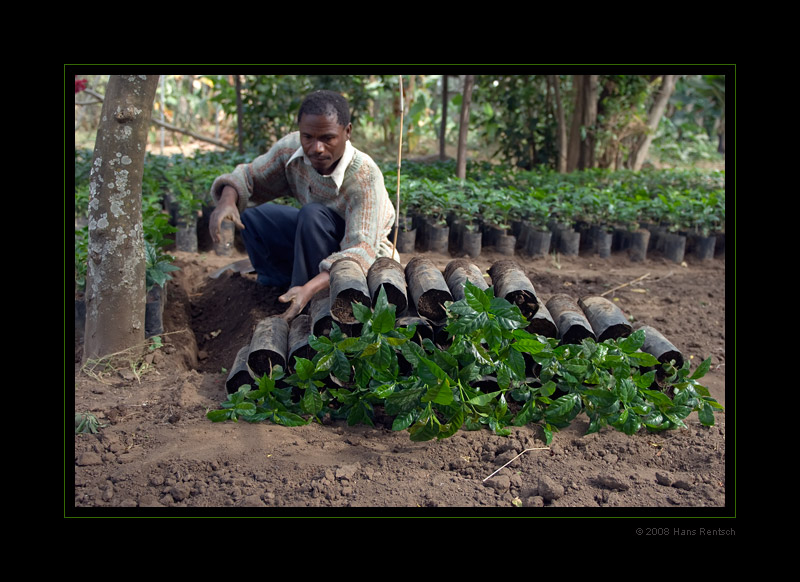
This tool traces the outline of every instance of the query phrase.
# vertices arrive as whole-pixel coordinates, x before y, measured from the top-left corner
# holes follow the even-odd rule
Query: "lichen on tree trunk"
[[[86,320],[83,362],[122,353],[145,344],[145,305],[146,299],[144,237],[142,227],[142,178],[148,130],[155,95],[159,79],[159,75],[112,75],[109,80],[97,135],[90,178],[89,235],[86,293]]]

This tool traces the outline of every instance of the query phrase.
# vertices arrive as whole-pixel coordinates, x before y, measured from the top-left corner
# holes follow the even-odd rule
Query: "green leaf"
[[[465,282],[464,293],[465,295],[464,300],[468,306],[477,312],[488,312],[491,306],[491,296],[487,293],[486,293],[468,280]]]
[[[347,337],[337,342],[336,345],[337,349],[347,353],[356,353],[362,351],[368,343],[359,337]]]
[[[429,386],[436,386],[443,382],[447,378],[447,374],[434,362],[426,358],[419,358],[419,366],[416,371],[422,381]]]
[[[546,346],[546,345],[534,337],[528,338],[519,338],[515,340],[511,347],[520,352],[524,352],[532,354],[539,354]],[[522,330],[515,330],[515,337],[517,331],[524,331]]]
[[[403,356],[410,365],[415,368],[418,366],[421,358],[425,357],[425,353],[422,347],[414,341],[410,341],[400,345],[400,351]]]
[[[366,424],[370,426],[374,426],[370,415],[371,410],[366,402],[359,400],[350,410],[347,417],[347,422],[349,426],[354,426],[358,424]]]
[[[493,351],[497,352],[501,347],[503,340],[502,328],[498,320],[494,319],[489,321],[483,326],[484,336],[489,346]]]
[[[628,354],[632,354],[639,350],[644,345],[645,337],[645,332],[642,328],[634,332],[627,337],[619,340],[617,342],[618,347],[624,352]]]
[[[425,388],[421,386],[397,390],[387,397],[385,401],[385,410],[388,415],[398,415],[410,412],[418,406],[425,391]]]
[[[431,385],[425,393],[421,400],[424,402],[432,402],[443,405],[448,405],[452,403],[454,398],[452,389],[448,380],[446,378],[442,383]]]
[[[512,304],[504,298],[495,297],[491,301],[491,313],[502,329],[509,330],[526,327],[527,323],[521,312],[517,306]]]
[[[319,353],[326,353],[330,351],[333,347],[333,343],[329,337],[321,336],[309,335],[309,346],[314,350]]]
[[[371,343],[366,346],[361,353],[361,357],[367,357],[371,356],[379,351],[381,344],[380,340],[375,342]]]
[[[365,324],[371,320],[372,316],[372,310],[368,307],[358,302],[352,302],[352,308],[354,316],[360,323]]]
[[[466,402],[473,405],[482,407],[491,404],[503,391],[495,391],[490,393],[480,393],[468,399]]]
[[[256,405],[251,402],[241,402],[235,406],[234,411],[239,415],[244,416],[253,415],[256,411]]]
[[[375,304],[372,322],[372,326],[374,331],[380,334],[385,334],[394,330],[396,323],[395,311],[396,307],[388,303],[385,287],[381,286]]]
[[[331,370],[335,361],[335,352],[332,351],[327,353],[322,354],[318,354],[315,358],[316,362],[316,367],[315,371],[320,372],[326,372]]]
[[[213,422],[222,422],[230,419],[231,411],[222,409],[224,410],[212,410],[207,413],[207,418]]]
[[[369,385],[372,378],[373,369],[362,360],[357,360],[353,362],[353,381],[356,387],[361,388],[367,388]]]
[[[648,388],[652,385],[655,380],[655,371],[651,370],[645,374],[637,374],[633,377],[633,381],[637,388],[644,389]]]
[[[653,402],[659,409],[663,410],[667,409],[672,406],[672,400],[665,394],[659,391],[646,389],[641,391],[641,393],[646,396],[649,401]]]
[[[690,378],[695,380],[703,377],[709,371],[711,364],[711,358],[709,357],[701,363],[698,367],[690,377]]]
[[[447,438],[455,434],[463,426],[465,417],[464,408],[459,407],[446,423],[440,426],[439,435],[438,433],[437,438],[442,439]]]
[[[312,378],[317,367],[312,361],[305,358],[295,356],[295,370],[301,381],[306,381]]]
[[[409,428],[410,438],[413,442],[420,442],[432,440],[438,436],[440,428],[440,424],[431,410],[429,405],[422,417]]]
[[[331,371],[336,378],[343,382],[348,382],[351,377],[352,367],[349,361],[343,352],[338,349],[334,351],[334,361],[331,367]]]
[[[659,365],[659,362],[657,358],[649,353],[637,351],[628,354],[629,359],[633,361],[638,365],[642,367],[651,367]]]
[[[616,383],[615,393],[623,403],[630,403],[637,394],[637,389],[630,377],[626,378],[622,378]]]
[[[551,445],[552,441],[554,435],[553,428],[550,424],[546,424],[542,427],[545,438],[545,445]]]
[[[630,436],[638,432],[641,427],[641,421],[639,417],[633,412],[629,412],[624,422],[621,427],[622,432]]]
[[[406,429],[416,420],[417,416],[416,411],[410,411],[404,413],[398,414],[395,418],[392,424],[392,431],[401,431]]]
[[[579,398],[577,394],[573,393],[569,393],[562,396],[555,400],[547,410],[545,414],[552,422],[565,419],[570,416],[575,407],[579,402]]]
[[[290,427],[307,425],[310,421],[296,414],[289,412],[277,412],[272,416],[272,421],[280,425]]]
[[[322,410],[323,404],[323,399],[316,386],[312,384],[305,389],[304,395],[300,403],[301,409],[304,413],[314,415],[318,414]]]
[[[715,422],[714,416],[714,412],[712,406],[708,402],[704,402],[698,411],[698,417],[701,423],[705,426],[714,426]]]
[[[478,313],[474,312],[451,320],[445,328],[451,335],[469,335],[477,331],[483,330],[487,326],[489,322],[488,314],[484,312]]]
[[[512,423],[516,426],[523,426],[537,419],[538,413],[534,400],[528,400],[514,419]]]

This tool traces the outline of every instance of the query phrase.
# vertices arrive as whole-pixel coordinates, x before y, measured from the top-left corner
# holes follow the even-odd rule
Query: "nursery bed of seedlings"
[[[696,411],[701,423],[712,427],[722,406],[699,381],[711,366],[708,358],[693,371],[682,353],[654,327],[646,324],[635,330],[619,307],[601,295],[575,298],[563,293],[552,296],[545,305],[537,298],[534,286],[518,262],[499,260],[488,269],[489,286],[475,264],[460,258],[448,263],[443,272],[428,258],[414,256],[404,268],[398,261],[382,261],[367,274],[352,260],[340,260],[331,269],[331,288],[315,300],[324,303],[331,316],[327,327],[312,335],[306,317],[293,320],[294,338],[307,333],[307,356],[289,360],[290,326],[279,314],[259,320],[245,359],[239,354],[225,386],[230,395],[219,410],[208,412],[211,420],[269,421],[294,426],[330,417],[372,425],[377,405],[393,418],[393,430],[408,430],[413,441],[449,437],[462,428],[478,429],[483,425],[500,434],[510,434],[507,427],[539,422],[549,445],[554,433],[582,413],[590,418],[590,433],[610,425],[630,435],[642,430],[659,431],[685,427],[684,418]],[[391,266],[396,276],[390,288],[401,300],[401,306],[391,303],[379,277]],[[537,315],[552,324],[548,333],[528,329]]]
[[[503,427],[482,424],[479,430],[459,430],[445,439],[413,440],[408,429],[393,425],[399,416],[374,403],[371,422],[351,423],[328,413],[319,421],[290,426],[270,422],[211,422],[207,415],[230,397],[226,386],[238,352],[252,340],[258,322],[284,311],[275,294],[257,284],[252,276],[228,271],[214,279],[209,276],[242,256],[218,257],[212,254],[175,252],[177,270],[169,282],[163,334],[141,368],[88,372],[79,365],[80,344],[76,337],[75,413],[90,413],[96,420],[96,431],[76,434],[74,474],[67,480],[75,500],[66,499],[68,511],[161,513],[165,509],[247,507],[265,516],[295,514],[328,515],[331,510],[411,515],[418,511],[482,512],[491,508],[502,515],[572,508],[588,512],[610,508],[652,508],[648,515],[658,516],[660,510],[682,513],[729,514],[736,495],[728,475],[734,464],[726,426],[727,408],[714,414],[714,426],[705,426],[695,411],[683,420],[686,428],[653,432],[642,429],[632,435],[607,425],[592,433],[590,417],[582,413],[549,434],[541,421]],[[579,298],[603,295],[621,309],[631,326],[651,325],[670,341],[694,370],[710,357],[709,372],[699,380],[722,406],[726,406],[726,289],[724,256],[699,262],[688,256],[683,266],[654,254],[637,264],[624,255],[614,254],[607,258],[552,256],[514,260],[521,264],[541,305],[560,293]],[[473,260],[480,277],[462,268],[449,270],[449,276],[490,283],[489,267],[508,258],[487,248]],[[453,422],[438,411],[416,433],[421,437]],[[418,252],[444,274],[453,256]],[[498,390],[495,377],[479,385],[488,394]],[[332,321],[322,317],[316,335],[323,338]],[[509,406],[519,416],[524,405],[508,398]],[[417,255],[401,255],[403,267]],[[308,350],[302,357],[312,362],[317,354]],[[398,356],[398,373],[407,366]],[[327,382],[323,390],[342,388]],[[407,319],[396,314],[396,325]]]

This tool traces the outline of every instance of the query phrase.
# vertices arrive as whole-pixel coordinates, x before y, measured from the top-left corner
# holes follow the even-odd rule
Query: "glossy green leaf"
[[[644,345],[645,337],[645,332],[642,328],[635,331],[627,337],[616,341],[622,351],[628,354],[631,354],[639,350]]]
[[[372,311],[369,307],[362,304],[358,302],[352,302],[352,308],[353,314],[356,320],[363,324],[369,322],[372,317]]]
[[[695,380],[701,378],[707,374],[710,368],[711,364],[711,358],[708,358],[701,363],[690,377],[690,378]]]

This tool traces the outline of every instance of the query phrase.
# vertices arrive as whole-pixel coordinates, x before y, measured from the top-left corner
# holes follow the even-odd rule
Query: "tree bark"
[[[594,164],[595,139],[594,134],[597,117],[598,75],[576,75],[573,82],[573,89],[575,96],[575,105],[571,127],[567,158],[567,172],[578,170],[592,168]]]
[[[648,115],[647,129],[645,134],[639,138],[635,147],[631,153],[629,165],[632,170],[637,171],[641,169],[643,164],[647,157],[648,151],[660,121],[666,109],[669,100],[675,88],[676,81],[679,76],[673,75],[664,75],[662,79],[662,83],[655,100]]]
[[[148,128],[159,80],[159,75],[111,75],[107,88],[98,129],[90,177],[89,236],[86,294],[86,321],[83,362],[127,352],[132,348],[145,345],[145,273],[146,269],[142,223],[142,180]]]
[[[565,173],[567,168],[567,139],[565,114],[560,92],[560,84],[558,76],[551,74],[551,81],[554,91],[554,96],[556,108],[558,132],[557,137],[557,151],[558,149],[557,169],[558,173]]]
[[[460,179],[466,179],[467,145],[467,138],[470,114],[471,97],[474,84],[474,75],[465,75],[463,90],[462,106],[460,118],[457,161],[457,177]]]

